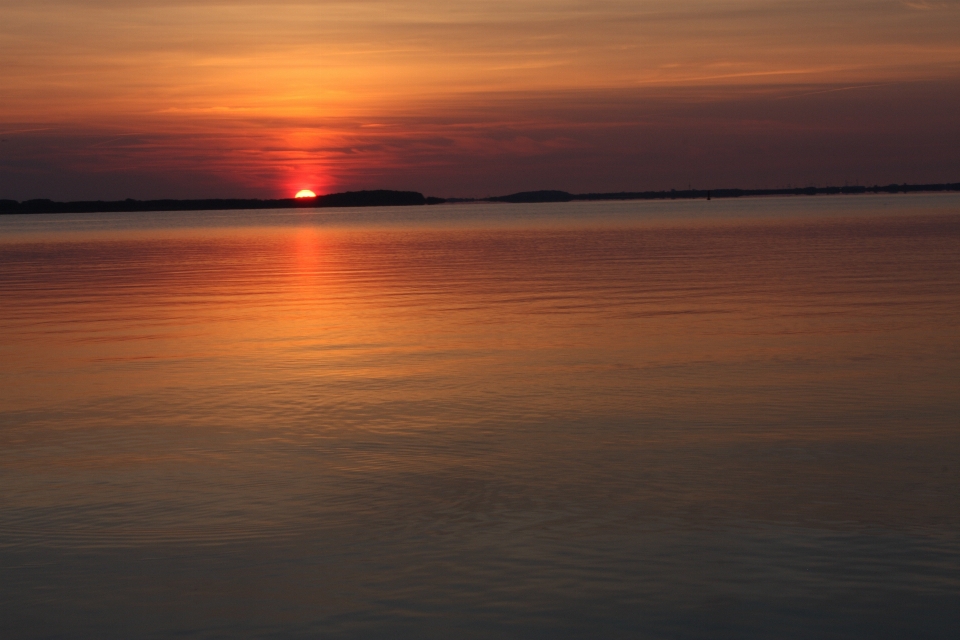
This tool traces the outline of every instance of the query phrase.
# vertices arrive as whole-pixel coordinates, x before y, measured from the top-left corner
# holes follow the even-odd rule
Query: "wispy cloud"
[[[260,0],[33,0],[0,0],[0,128],[10,132],[4,145],[5,189],[22,188],[28,168],[37,181],[87,183],[71,176],[149,174],[158,189],[194,183],[185,176],[208,176],[210,183],[249,193],[283,191],[296,176],[329,186],[398,185],[414,180],[462,191],[557,171],[588,184],[632,186],[636,172],[654,170],[634,147],[658,148],[664,157],[698,157],[695,146],[646,144],[670,129],[712,139],[711,126],[742,132],[764,129],[771,140],[792,140],[801,119],[804,131],[818,130],[802,118],[730,119],[724,109],[781,96],[781,108],[860,93],[863,110],[887,87],[914,94],[918,79],[949,84],[960,75],[960,2],[934,0],[829,2],[825,0],[672,0],[492,0],[482,3],[452,3],[439,0],[326,0],[265,3]],[[595,175],[576,165],[576,160],[605,169]],[[822,127],[834,127],[836,116],[821,113]],[[688,114],[695,105],[714,105],[715,110]]]

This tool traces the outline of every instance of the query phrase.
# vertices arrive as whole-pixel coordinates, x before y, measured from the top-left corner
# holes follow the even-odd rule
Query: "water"
[[[444,206],[410,209],[10,216],[0,218],[0,629],[4,638],[421,638],[480,637],[551,638],[954,638],[960,628],[960,195],[926,195],[691,202]]]

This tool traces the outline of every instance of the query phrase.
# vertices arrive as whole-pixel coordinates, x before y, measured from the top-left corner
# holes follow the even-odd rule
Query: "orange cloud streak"
[[[462,6],[431,0],[376,0],[282,3],[152,0],[134,5],[113,0],[38,0],[29,4],[0,0],[0,129],[53,129],[13,135],[0,157],[5,197],[56,189],[52,175],[80,185],[82,172],[125,171],[140,177],[128,180],[125,194],[216,195],[235,193],[283,195],[306,187],[318,191],[364,186],[409,186],[412,166],[423,176],[461,164],[485,172],[483,157],[519,159],[554,155],[556,179],[574,181],[577,171],[571,150],[603,148],[604,130],[620,122],[633,104],[626,131],[642,116],[662,119],[642,125],[653,131],[673,126],[662,108],[664,92],[672,89],[682,112],[689,101],[739,105],[745,95],[826,91],[853,86],[898,83],[906,92],[919,81],[949,83],[960,76],[960,2],[829,2],[741,0],[722,3],[692,0],[678,2],[610,0],[599,2],[521,0]],[[687,122],[691,132],[702,131],[711,118],[729,123],[729,117],[716,115]],[[550,114],[557,98],[576,106],[560,116]],[[487,189],[495,193],[509,186],[491,173]],[[796,124],[774,115],[785,137]],[[43,150],[59,150],[61,158],[43,163]],[[124,181],[107,181],[98,189],[115,192]],[[477,189],[483,181],[459,182],[459,189]],[[619,188],[643,188],[636,180]],[[883,126],[899,122],[893,112]]]

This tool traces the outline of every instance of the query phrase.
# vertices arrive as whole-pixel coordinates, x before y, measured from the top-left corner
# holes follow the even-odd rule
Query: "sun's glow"
[[[315,198],[316,194],[310,190],[301,190],[296,194],[295,198]]]

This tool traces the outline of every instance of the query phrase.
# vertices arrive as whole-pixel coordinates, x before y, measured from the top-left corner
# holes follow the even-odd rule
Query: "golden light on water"
[[[315,198],[316,194],[313,191],[304,189],[306,190],[300,190],[295,196],[295,198]]]
[[[464,205],[399,225],[393,209],[269,211],[221,216],[104,213],[68,215],[53,233],[45,216],[0,216],[0,389],[0,470],[0,603],[2,624],[40,638],[89,628],[94,638],[130,627],[129,635],[166,637],[209,629],[210,610],[239,618],[229,629],[256,628],[277,636],[339,627],[345,609],[369,635],[393,634],[395,611],[419,616],[410,637],[431,633],[439,593],[453,602],[439,614],[486,634],[530,630],[529,610],[545,623],[584,620],[571,634],[613,636],[654,623],[656,635],[676,635],[681,625],[756,638],[799,623],[782,603],[792,597],[828,624],[847,624],[848,611],[888,607],[907,637],[952,610],[960,564],[960,471],[957,467],[960,305],[960,195],[893,195],[625,203],[559,203],[543,206]],[[717,609],[715,593],[728,593],[751,621],[743,634]],[[860,602],[852,597],[866,570],[881,577]],[[326,184],[307,175],[277,191],[295,194],[305,181],[327,192]],[[820,626],[794,635],[824,635]],[[42,618],[52,605],[66,613]]]

